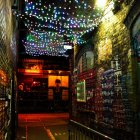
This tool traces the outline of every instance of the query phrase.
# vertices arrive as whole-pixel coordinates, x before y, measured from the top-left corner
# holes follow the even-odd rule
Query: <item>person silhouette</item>
[[[57,112],[59,109],[60,108],[62,107],[60,107],[61,103],[61,96],[62,94],[60,89],[61,81],[60,79],[56,79],[55,82],[56,88],[55,86],[54,99],[54,107]]]

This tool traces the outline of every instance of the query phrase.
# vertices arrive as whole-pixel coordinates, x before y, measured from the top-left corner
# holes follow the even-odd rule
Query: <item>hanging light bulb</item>
[[[107,0],[96,0],[96,3],[97,7],[101,8],[105,8],[106,4],[107,4]]]

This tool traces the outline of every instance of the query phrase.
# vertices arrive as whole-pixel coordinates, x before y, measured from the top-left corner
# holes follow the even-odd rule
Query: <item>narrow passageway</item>
[[[19,114],[18,117],[18,121],[17,136],[16,140],[68,140],[68,128],[69,114],[67,113],[50,113],[46,114]]]

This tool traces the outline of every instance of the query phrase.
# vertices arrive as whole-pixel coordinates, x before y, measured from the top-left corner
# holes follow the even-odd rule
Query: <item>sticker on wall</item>
[[[2,70],[0,70],[0,84],[5,85],[7,84],[7,77],[6,73]]]

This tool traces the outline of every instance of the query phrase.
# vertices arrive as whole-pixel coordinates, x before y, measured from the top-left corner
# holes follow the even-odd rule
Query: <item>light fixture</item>
[[[96,0],[96,6],[100,8],[105,8],[106,4],[107,4],[107,0]]]
[[[72,45],[64,45],[64,49],[72,49]]]
[[[59,2],[57,0],[52,3],[53,2],[41,1],[25,0],[25,8],[24,12],[19,15],[18,15],[23,21],[25,25],[28,29],[29,30],[26,39],[23,39],[23,41],[25,48],[27,54],[36,56],[37,55],[67,56],[66,53],[67,49],[69,49],[72,47],[64,44],[73,44],[76,39],[76,44],[81,44],[86,43],[86,40],[82,39],[82,36],[87,33],[88,33],[96,28],[102,20],[102,18],[104,11],[104,7],[102,10],[101,6],[105,6],[107,1],[108,0],[97,0],[96,4],[95,5],[93,1],[88,2],[90,1],[81,0],[83,1],[75,0],[72,2],[68,0],[63,0],[65,1],[57,3]],[[69,39],[67,40],[66,38],[65,40],[65,36]]]

